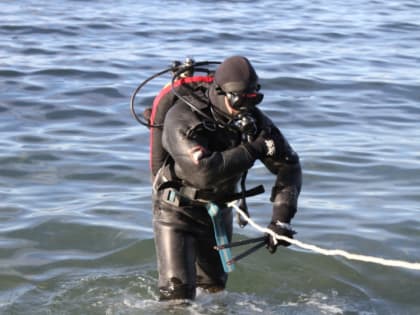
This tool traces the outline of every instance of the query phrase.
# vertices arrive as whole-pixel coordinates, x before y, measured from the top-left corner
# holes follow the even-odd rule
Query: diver
[[[147,115],[151,126],[160,114],[163,124],[158,128],[151,128],[151,162],[153,178],[153,223],[158,267],[160,300],[183,299],[194,299],[197,286],[214,293],[224,289],[227,281],[227,274],[223,268],[218,252],[214,248],[215,244],[214,227],[206,206],[210,202],[220,207],[227,238],[232,239],[233,213],[226,203],[248,196],[244,183],[247,172],[258,158],[275,177],[271,193],[272,213],[268,228],[278,234],[292,238],[291,221],[297,210],[297,202],[301,187],[301,168],[298,155],[275,125],[257,106],[263,98],[255,69],[247,58],[242,56],[233,56],[224,60],[213,73],[203,76],[179,75],[176,79],[177,93],[172,93],[169,86],[163,89],[155,99],[153,108]],[[289,246],[287,242],[274,240],[267,235],[266,247],[270,253],[274,253],[278,245]],[[161,114],[158,108],[164,108]]]

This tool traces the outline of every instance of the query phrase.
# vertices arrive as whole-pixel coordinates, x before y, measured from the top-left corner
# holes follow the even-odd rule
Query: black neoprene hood
[[[242,56],[233,56],[224,60],[219,66],[216,70],[214,80],[217,86],[221,88],[225,92],[234,92],[239,93],[253,91],[257,88],[258,77],[255,70],[248,59]]]

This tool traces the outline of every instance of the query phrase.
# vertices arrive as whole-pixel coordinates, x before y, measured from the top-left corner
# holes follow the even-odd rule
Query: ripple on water
[[[108,79],[115,80],[119,78],[118,74],[111,72],[103,71],[81,70],[74,68],[51,68],[43,70],[35,71],[30,75],[54,76],[61,77],[76,77],[82,79]]]

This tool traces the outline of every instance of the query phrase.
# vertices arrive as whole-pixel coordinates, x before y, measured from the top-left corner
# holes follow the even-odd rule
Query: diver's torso
[[[241,144],[241,134],[239,130],[229,125],[225,125],[210,120],[195,112],[183,102],[178,102],[170,114],[179,118],[174,126],[165,126],[174,132],[178,132],[190,140],[195,141],[204,147],[210,152],[223,152]],[[237,184],[243,174],[226,174],[222,177],[218,178],[211,187],[206,188],[223,194],[236,192]],[[187,184],[195,182],[193,176],[203,176],[203,174],[199,175],[184,169],[175,162],[176,159],[172,159],[172,176],[174,175],[183,182]],[[204,112],[211,116],[210,110],[203,108]],[[182,141],[177,144],[168,144],[182,146]],[[188,154],[186,147],[184,154]]]

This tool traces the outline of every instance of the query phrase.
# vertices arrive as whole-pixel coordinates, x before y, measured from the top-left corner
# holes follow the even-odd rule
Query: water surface
[[[143,1],[86,1],[66,0],[61,2],[24,0],[2,2],[0,24],[0,262],[0,314],[415,314],[419,313],[420,273],[314,254],[297,248],[283,249],[270,256],[264,249],[243,260],[230,278],[226,292],[214,295],[199,292],[197,300],[189,306],[157,303],[157,276],[153,241],[148,160],[148,130],[131,118],[128,104],[131,93],[141,81],[170,65],[172,61],[193,57],[197,60],[220,60],[233,54],[243,54],[250,58],[258,71],[265,96],[262,107],[282,130],[301,157],[304,179],[298,214],[293,222],[298,239],[327,248],[339,248],[358,253],[415,262],[420,262],[419,178],[420,56],[420,7],[416,1],[257,1],[159,1],[153,4]],[[271,210],[268,193],[249,199],[253,218],[262,225],[268,224]],[[269,192],[275,179],[258,163],[249,176],[249,187],[263,183]],[[170,77],[164,77],[150,83],[140,97],[142,104],[150,103],[155,93]],[[257,236],[257,232],[249,227],[235,230],[237,238]]]

